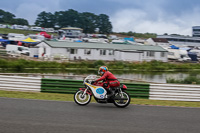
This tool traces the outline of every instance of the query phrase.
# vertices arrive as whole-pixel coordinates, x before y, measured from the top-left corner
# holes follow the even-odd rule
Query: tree
[[[14,19],[15,15],[9,12],[6,12],[0,9],[0,23],[5,23],[12,24]]]
[[[80,17],[78,12],[72,9],[67,10],[69,11],[63,11],[55,12],[56,19],[57,23],[58,26],[63,27],[69,27],[67,26],[75,27],[79,27],[82,25],[78,22],[80,22]]]
[[[21,25],[29,25],[28,21],[25,19],[21,18],[18,18],[14,19],[14,24]]]
[[[100,14],[97,19],[97,24],[99,29],[99,33],[106,34],[108,34],[112,32],[112,26],[110,21],[109,20],[109,16],[108,16],[105,14]]]
[[[15,18],[15,15],[9,12],[6,12],[0,9],[0,23],[11,24],[26,25],[28,25],[28,21],[26,19],[20,18]]]
[[[126,34],[129,36],[134,36],[134,33],[131,31],[130,31]]]
[[[94,33],[96,28],[97,28],[97,16],[95,14],[87,12],[83,12],[85,13],[81,13],[80,16],[81,19],[80,20],[81,26],[80,26],[83,30],[84,33]]]
[[[44,11],[39,14],[38,13],[38,17],[35,23],[37,25],[43,27],[52,27],[56,26],[61,28],[66,27],[77,27],[82,28],[84,33],[94,33],[96,29],[99,29],[99,32],[105,34],[103,33],[108,34],[112,32],[112,26],[108,16],[104,14],[101,14],[98,16],[92,13],[86,12],[80,13],[72,9],[70,9],[66,11],[58,11],[53,14],[49,13],[47,13]]]
[[[35,23],[35,25],[42,27],[49,28],[51,28],[55,26],[55,18],[53,14],[49,12],[48,13],[44,11],[40,13],[40,15],[39,13]]]

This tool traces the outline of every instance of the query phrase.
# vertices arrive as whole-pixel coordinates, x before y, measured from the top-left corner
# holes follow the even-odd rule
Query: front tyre
[[[84,96],[83,93],[83,91],[82,90],[78,90],[74,95],[74,99],[75,103],[79,104],[80,105],[87,105],[91,100],[91,95],[90,95],[87,93],[86,92]]]
[[[129,105],[130,103],[131,98],[130,97],[128,93],[126,92],[122,92],[120,93],[116,93],[115,96],[114,101],[114,105],[118,107],[123,108]]]

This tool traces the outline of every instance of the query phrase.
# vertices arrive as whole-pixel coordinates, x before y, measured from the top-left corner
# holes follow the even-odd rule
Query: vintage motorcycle
[[[74,95],[74,101],[79,105],[86,105],[89,103],[90,103],[92,95],[93,95],[95,100],[99,103],[113,103],[115,106],[123,108],[129,105],[131,99],[129,95],[125,90],[127,90],[127,88],[123,83],[120,87],[116,87],[110,88],[115,93],[111,96],[109,96],[106,89],[103,88],[105,87],[99,86],[98,82],[96,85],[92,84],[94,80],[95,80],[97,76],[95,75],[90,75],[85,78],[83,83],[85,86],[85,88],[79,88],[79,89]]]

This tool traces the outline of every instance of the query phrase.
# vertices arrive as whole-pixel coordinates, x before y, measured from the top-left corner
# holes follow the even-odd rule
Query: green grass
[[[88,61],[68,62],[64,62],[60,63],[56,62],[44,61],[43,62],[30,60],[18,59],[1,59],[0,57],[0,68],[12,68],[21,70],[33,68],[41,68],[39,69],[46,68],[57,68],[61,69],[70,68],[76,69],[79,68],[83,68],[86,70],[91,69],[95,69],[97,70],[100,66],[105,65],[111,70],[119,71],[117,70],[124,71],[161,71],[159,72],[168,71],[175,71],[179,72],[183,71],[187,72],[188,71],[200,71],[200,64],[196,63],[197,64],[191,63],[183,63],[175,64],[162,62],[158,61],[144,62],[122,62],[118,61],[112,62],[105,62],[100,60],[98,61]]]
[[[0,90],[0,97],[15,98],[32,99],[47,100],[64,101],[74,101],[73,98],[73,94],[66,94],[48,93],[30,92],[26,92],[10,91],[6,91]],[[148,105],[169,106],[186,107],[200,107],[200,102],[192,102],[174,101],[170,101],[158,100],[154,100],[142,99],[132,98],[131,100],[131,104],[142,105]],[[93,98],[92,102],[95,102]]]

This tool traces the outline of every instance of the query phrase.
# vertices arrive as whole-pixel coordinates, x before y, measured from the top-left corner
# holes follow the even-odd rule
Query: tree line
[[[105,14],[96,15],[93,13],[87,12],[79,13],[79,12],[72,9],[70,9],[66,11],[57,11],[53,14],[54,13],[46,12],[44,11],[39,14],[35,22],[35,25],[42,27],[48,28],[53,27],[57,27],[61,28],[66,27],[77,27],[82,28],[84,33],[95,33],[96,31],[100,33],[107,34],[111,33],[112,31],[112,25],[109,19],[109,16]]]
[[[81,13],[72,9],[70,9],[66,11],[56,11],[55,13],[47,12],[44,11],[38,14],[37,18],[35,22],[35,26],[38,26],[46,28],[54,28],[73,27],[77,27],[82,28],[84,33],[95,33],[96,31],[103,34],[108,34],[112,32],[112,25],[109,19],[109,16],[105,14],[96,15],[96,14],[88,12],[85,12]],[[14,18],[17,17],[13,14],[9,12],[3,11],[5,10],[0,9],[0,23],[3,24],[10,24],[25,25],[29,25],[28,21],[26,19],[20,18]]]
[[[5,10],[0,9],[0,23],[3,24],[10,24],[25,25],[29,25],[28,21],[26,19],[20,18],[14,18],[17,17],[13,14],[9,12],[3,11]]]
[[[128,32],[119,32],[118,34],[122,35],[131,36],[132,36],[140,38],[156,38],[157,34],[155,33],[137,33],[130,31]]]
[[[110,34],[112,31],[112,25],[110,21],[109,16],[105,14],[101,14],[97,15],[93,13],[87,12],[83,12],[81,13],[72,9],[68,9],[70,10],[62,11],[57,11],[53,13],[44,11],[38,14],[35,22],[35,26],[38,26],[46,28],[55,28],[57,29],[65,27],[77,27],[82,28],[84,33],[93,33],[97,32],[103,34]],[[18,18],[13,14],[9,12],[4,11],[0,8],[0,24],[10,24],[25,25],[29,25],[28,21],[27,20],[22,18]],[[148,38],[156,37],[156,34],[148,33],[143,33],[145,34],[140,33],[136,33],[131,31],[127,32],[122,32],[118,33],[118,34],[137,37]]]

